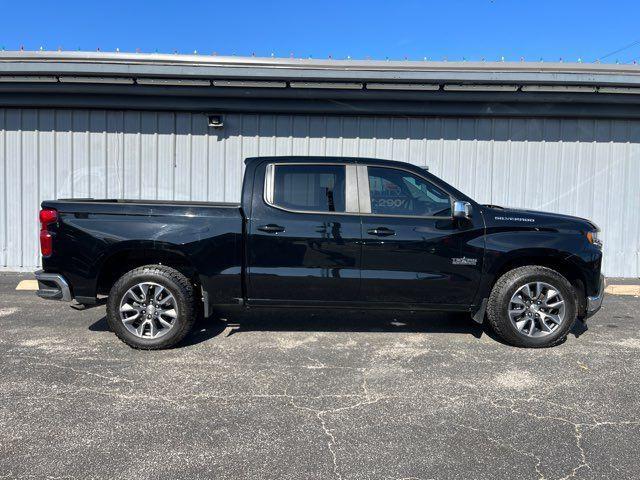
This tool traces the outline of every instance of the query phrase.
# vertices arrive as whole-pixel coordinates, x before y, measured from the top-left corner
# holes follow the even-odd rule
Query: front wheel
[[[172,268],[160,265],[147,265],[127,272],[114,284],[109,294],[107,305],[107,321],[113,332],[124,342],[133,348],[152,350],[173,347],[187,336],[193,327],[196,317],[194,289],[192,283],[180,272]]]
[[[487,306],[487,318],[495,333],[509,344],[521,347],[548,347],[559,343],[565,339],[576,320],[576,297],[574,289],[566,278],[554,270],[539,266],[525,266],[511,270],[500,277],[492,289]]]

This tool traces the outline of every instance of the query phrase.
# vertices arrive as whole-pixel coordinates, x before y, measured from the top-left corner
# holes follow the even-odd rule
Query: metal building
[[[639,277],[640,269],[640,66],[518,63],[329,61],[64,52],[0,52],[0,270],[34,270],[39,264],[37,210],[42,199],[78,197],[239,201],[244,158],[257,155],[341,155],[387,158],[428,166],[430,170],[480,202],[553,211],[590,218],[600,225],[605,247],[605,273],[610,276]]]

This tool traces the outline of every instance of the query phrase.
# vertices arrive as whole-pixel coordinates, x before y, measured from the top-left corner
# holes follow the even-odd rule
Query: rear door
[[[361,231],[358,205],[355,164],[299,163],[273,162],[256,172],[251,218],[248,228],[248,248],[249,298],[251,303],[280,304],[338,304],[357,300],[359,294],[361,247]]]
[[[358,169],[361,199],[363,237],[361,299],[371,303],[401,303],[407,305],[467,305],[472,302],[480,277],[483,251],[482,247],[483,221],[478,215],[470,221],[461,222],[453,219],[451,209],[454,198],[447,192],[426,178],[411,171],[396,167],[369,166],[361,165]]]

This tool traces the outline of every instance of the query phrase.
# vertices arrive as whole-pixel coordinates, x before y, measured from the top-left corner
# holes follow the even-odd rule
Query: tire
[[[163,265],[146,265],[127,272],[117,280],[110,291],[107,303],[107,320],[111,329],[121,340],[132,348],[150,350],[171,348],[183,340],[191,331],[197,318],[194,288],[190,280],[177,270]]]
[[[495,333],[507,343],[517,347],[538,348],[553,346],[563,342],[576,320],[577,312],[577,303],[576,292],[567,279],[553,269],[539,266],[524,266],[509,271],[501,276],[494,285],[487,304],[487,319]],[[548,308],[546,304],[557,306],[560,308]]]

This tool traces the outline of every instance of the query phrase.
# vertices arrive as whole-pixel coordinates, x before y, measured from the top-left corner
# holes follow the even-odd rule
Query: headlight
[[[591,231],[586,233],[587,240],[592,244],[600,248],[602,247],[602,243],[599,237],[598,231]]]

